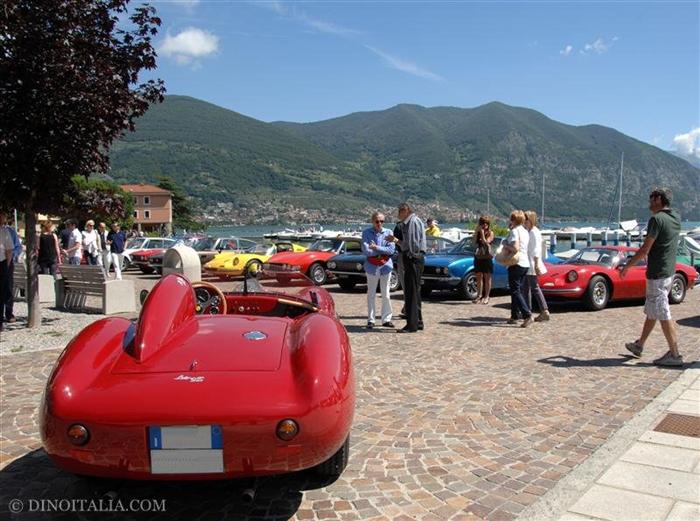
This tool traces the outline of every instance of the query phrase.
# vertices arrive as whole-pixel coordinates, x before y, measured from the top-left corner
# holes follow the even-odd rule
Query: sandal
[[[489,304],[489,299],[488,297],[484,299],[483,299],[481,303],[485,305]]]
[[[478,298],[472,301],[473,304],[478,304],[482,303],[482,298]]]

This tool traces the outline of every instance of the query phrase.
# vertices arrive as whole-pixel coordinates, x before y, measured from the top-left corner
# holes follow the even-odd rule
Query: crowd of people
[[[404,307],[401,314],[406,320],[406,326],[396,330],[400,333],[413,333],[424,329],[420,287],[426,251],[426,235],[440,236],[440,231],[435,220],[429,217],[426,227],[407,202],[398,206],[398,222],[392,233],[384,227],[385,215],[375,211],[371,216],[372,225],[362,233],[362,249],[367,258],[364,266],[367,276],[368,329],[375,328],[375,302],[378,284],[381,292],[381,322],[384,327],[394,328],[389,290],[389,278],[393,268],[392,259],[394,252],[398,251],[396,270],[404,290]],[[472,237],[474,248],[474,269],[477,279],[477,295],[474,304],[488,304],[491,288],[494,260],[508,267],[508,283],[511,301],[509,324],[516,324],[520,321],[520,327],[527,328],[534,322],[545,322],[551,320],[548,306],[538,283],[538,277],[548,271],[542,258],[543,242],[536,212],[515,210],[509,216],[509,233],[502,245],[502,251],[496,256],[492,246],[495,237],[489,216],[480,216]],[[643,245],[621,270],[620,275],[623,279],[630,267],[647,257],[645,319],[640,338],[624,345],[633,356],[641,357],[645,343],[656,323],[660,321],[669,349],[667,353],[653,362],[658,365],[677,366],[684,364],[679,351],[677,333],[670,311],[668,295],[675,270],[675,258],[680,230],[680,216],[670,208],[671,196],[669,189],[655,188],[650,195],[649,208],[652,214],[647,227],[647,235]],[[533,319],[533,300],[539,310],[539,315]]]

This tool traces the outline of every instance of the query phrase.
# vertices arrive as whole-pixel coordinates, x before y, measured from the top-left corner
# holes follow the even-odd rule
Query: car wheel
[[[318,475],[331,478],[336,479],[340,476],[346,467],[349,459],[349,436],[337,452],[327,460],[313,468],[313,471]]]
[[[475,300],[477,297],[477,279],[476,274],[472,271],[467,274],[460,282],[458,289],[458,293],[461,298],[468,300]]]
[[[126,257],[122,257],[121,266],[121,270],[122,272],[127,270],[130,267],[131,263]]]
[[[252,259],[254,260],[249,261],[247,265],[246,264],[246,269],[249,273],[250,272],[256,273],[261,271],[263,266],[262,262],[258,261],[260,260]]]
[[[311,265],[308,272],[310,278],[314,283],[314,284],[319,286],[324,284],[327,280],[327,275],[324,266],[317,262]]]
[[[356,286],[356,282],[354,280],[348,279],[342,279],[337,282],[342,290],[352,290]]]
[[[150,274],[154,273],[155,269],[150,267],[140,267],[141,272],[145,274]]]
[[[389,288],[390,292],[392,292],[397,291],[401,289],[401,283],[398,274],[396,270],[392,270],[390,275],[389,282]]]
[[[607,281],[601,276],[593,276],[590,281],[584,297],[584,303],[587,309],[597,311],[605,308],[610,298],[610,290]]]
[[[672,304],[677,304],[681,303],[684,299],[686,294],[686,285],[685,280],[681,274],[675,274],[672,281],[671,286],[669,293],[669,302]]]

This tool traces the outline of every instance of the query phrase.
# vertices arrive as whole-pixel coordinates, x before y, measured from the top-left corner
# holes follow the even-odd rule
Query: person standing
[[[640,338],[624,345],[635,357],[640,358],[645,344],[657,321],[661,322],[662,330],[670,350],[652,362],[656,365],[665,366],[683,366],[683,359],[678,347],[678,339],[675,323],[671,317],[668,295],[675,272],[676,256],[680,231],[680,215],[670,207],[671,201],[671,191],[664,188],[655,188],[649,196],[649,208],[652,214],[648,222],[646,239],[637,252],[629,259],[620,272],[620,277],[624,278],[630,268],[647,256],[646,283],[646,298],[644,310],[646,317]]]
[[[511,213],[509,223],[510,232],[503,245],[504,249],[518,256],[517,263],[508,267],[508,281],[511,298],[511,316],[507,323],[512,324],[517,323],[518,317],[523,317],[521,327],[526,328],[533,322],[531,312],[523,294],[523,287],[525,283],[525,277],[530,266],[528,255],[529,234],[523,226],[525,219],[524,211],[516,210]]]
[[[67,226],[69,233],[68,242],[67,246],[64,250],[64,254],[66,257],[66,263],[73,265],[80,265],[82,258],[82,234],[77,228],[77,224],[75,220],[69,220]]]
[[[98,235],[94,227],[94,220],[88,220],[85,225],[86,229],[82,232],[83,242],[83,249],[85,253],[86,261],[89,265],[98,265],[99,252],[98,247]]]
[[[98,259],[98,263],[103,269],[106,278],[108,278],[110,267],[111,254],[110,249],[107,243],[107,237],[108,233],[106,229],[106,225],[103,221],[98,224],[97,236],[98,238],[97,244],[99,252]]]
[[[425,230],[426,236],[432,236],[439,237],[441,234],[441,229],[437,226],[438,222],[432,218],[427,218],[427,226]]]
[[[534,320],[536,322],[550,321],[550,315],[547,304],[538,282],[539,276],[547,272],[547,268],[541,258],[543,249],[542,238],[541,232],[537,226],[537,214],[533,211],[526,211],[524,227],[529,231],[528,256],[530,264],[526,277],[525,291],[525,300],[531,309],[532,296],[537,301],[540,313]]]
[[[121,266],[123,253],[126,240],[124,234],[120,229],[119,223],[112,223],[111,230],[107,236],[107,243],[110,249],[110,262],[114,264],[115,268],[115,277],[118,281],[122,279]],[[107,271],[110,266],[106,266]]]
[[[398,208],[398,217],[400,222],[403,239],[400,240],[392,236],[387,240],[391,240],[400,245],[401,251],[401,258],[404,274],[403,278],[405,307],[405,313],[407,322],[403,329],[396,330],[401,333],[411,333],[424,329],[420,288],[421,281],[424,265],[424,257],[426,249],[425,227],[422,221],[416,216],[408,203],[402,203]]]
[[[362,251],[367,257],[364,266],[367,277],[367,293],[368,315],[367,329],[373,329],[375,321],[375,305],[377,285],[379,283],[381,298],[381,316],[382,326],[393,328],[392,317],[392,311],[389,287],[389,282],[393,268],[392,257],[395,250],[395,244],[386,238],[391,236],[391,232],[383,227],[385,218],[383,214],[375,211],[371,217],[372,226],[364,230],[362,236]]]
[[[7,225],[7,215],[4,211],[0,211],[0,330],[2,330],[2,325],[3,321],[10,323],[17,321],[13,313],[13,276],[15,263],[18,259],[21,252],[21,244],[14,229]]]
[[[39,269],[39,274],[49,274],[55,277],[57,273],[57,267],[60,260],[60,249],[58,237],[53,232],[54,225],[49,219],[41,223],[42,231],[38,238],[37,247],[37,261]]]
[[[493,266],[493,254],[491,249],[491,245],[495,237],[493,232],[490,228],[490,218],[486,216],[480,216],[473,238],[475,249],[474,271],[477,279],[477,298],[472,302],[476,304],[479,303],[488,304],[492,282]]]

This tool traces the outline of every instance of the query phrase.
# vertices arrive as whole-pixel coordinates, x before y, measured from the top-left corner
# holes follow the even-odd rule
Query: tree
[[[64,0],[60,2],[38,2],[34,0],[4,0],[0,12],[0,151],[0,200],[2,204],[21,209],[25,213],[26,239],[30,252],[36,239],[36,213],[59,213],[64,194],[71,192],[71,176],[107,171],[109,145],[127,129],[134,131],[134,120],[145,113],[151,103],[162,102],[165,89],[162,80],[150,80],[139,84],[139,72],[156,68],[156,54],[151,42],[161,22],[152,6],[144,5],[135,9],[126,21],[128,0]],[[36,327],[40,322],[35,267],[28,262],[28,281],[29,327]]]
[[[130,229],[133,223],[134,201],[133,195],[124,190],[117,184],[105,179],[88,179],[82,176],[75,176],[71,179],[74,189],[70,196],[64,197],[64,208],[61,214],[74,216],[86,220],[90,218],[97,222],[105,221],[108,225],[114,221],[119,221],[123,229]]]
[[[184,193],[180,186],[176,184],[172,178],[165,176],[160,176],[157,187],[170,191],[172,195],[173,221],[174,228],[185,229],[189,231],[197,231],[206,228],[203,224],[195,220],[195,213],[191,203]]]

